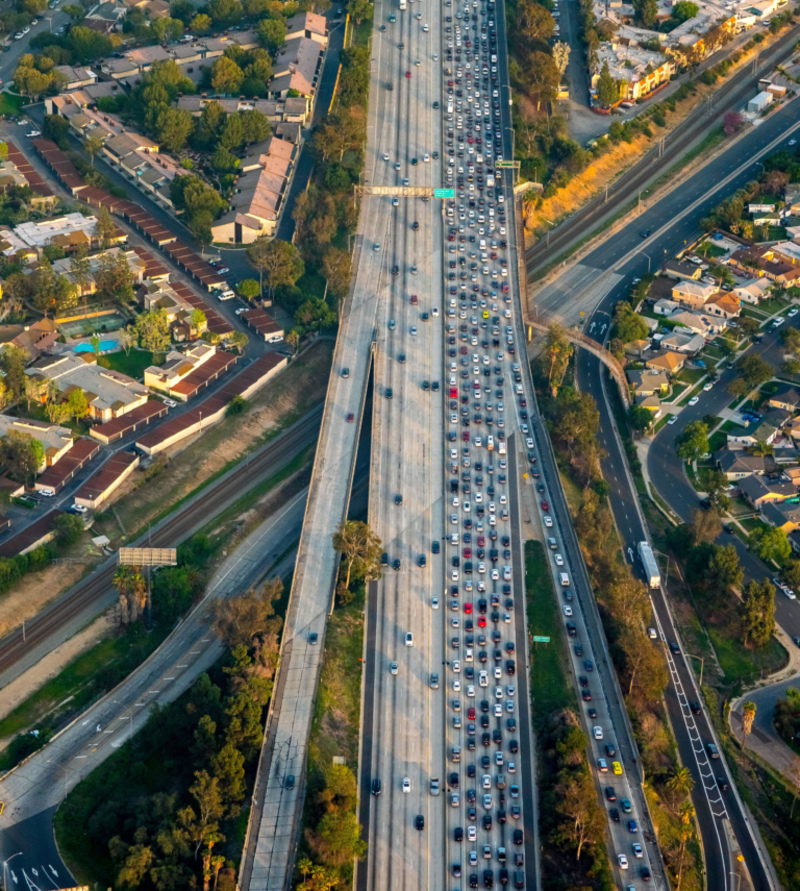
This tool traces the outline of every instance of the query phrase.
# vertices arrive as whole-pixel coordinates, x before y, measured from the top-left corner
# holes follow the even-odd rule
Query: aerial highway
[[[583,330],[600,342],[607,340],[615,302],[627,296],[633,280],[670,257],[701,234],[698,223],[718,202],[754,176],[764,155],[787,144],[797,125],[792,101],[683,184],[615,235],[614,241],[590,253],[581,263],[583,280],[593,280],[595,300]],[[693,796],[707,864],[710,886],[728,891],[733,887],[732,858],[735,853],[728,838],[732,835],[756,888],[775,888],[773,869],[756,827],[735,790],[722,759],[711,765],[706,744],[716,740],[706,709],[696,712],[690,705],[702,700],[661,589],[652,592],[655,617],[668,660],[671,682],[666,699],[684,765],[692,769],[696,783]],[[603,473],[611,485],[611,504],[626,554],[647,537],[636,495],[617,436],[615,421],[606,399],[599,360],[582,350],[578,357],[578,385],[596,398],[601,415],[601,442],[608,456],[603,461]],[[699,499],[686,479],[671,443],[687,422],[721,407],[725,387],[735,372],[723,372],[719,383],[694,406],[682,412],[678,423],[659,432],[649,453],[648,465],[659,492],[685,521]],[[778,619],[791,633],[800,626],[796,604],[778,601]],[[761,578],[765,569],[735,541],[746,570]],[[554,294],[565,286],[556,282],[544,301],[555,307]],[[774,335],[768,335],[759,348],[767,349]],[[670,650],[669,643],[677,644],[677,653]],[[728,784],[732,791],[721,791]]]

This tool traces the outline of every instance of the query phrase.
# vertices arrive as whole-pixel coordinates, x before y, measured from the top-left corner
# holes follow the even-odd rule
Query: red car
[[[472,554],[471,549],[470,547],[465,547],[463,550],[463,556],[466,560],[467,559],[471,558]]]
[[[485,537],[480,535],[477,539],[477,543],[478,547],[484,547],[485,545]]]
[[[546,500],[542,500],[541,503],[541,507],[543,511],[549,512],[550,508],[549,504]]]
[[[458,397],[458,393],[457,388],[453,387],[451,387],[449,392],[450,394],[450,398],[454,398],[453,399]]]
[[[486,627],[486,619],[485,615],[482,614],[478,616],[478,626],[482,628]]]
[[[346,422],[349,423],[353,423],[354,421],[354,414],[352,413],[348,413],[346,417]]]
[[[411,73],[412,72],[408,71],[405,73],[405,77],[407,78],[411,78]]]
[[[467,711],[468,720],[474,721],[476,717],[476,710],[474,706],[470,706]]]
[[[462,439],[465,443],[470,441],[470,435],[469,431],[463,431],[462,435]]]
[[[473,610],[473,606],[471,602],[465,602],[464,607],[464,612],[467,614],[472,614]]]
[[[418,295],[414,294],[412,294],[410,298],[411,304],[413,305],[417,305],[418,303]]]

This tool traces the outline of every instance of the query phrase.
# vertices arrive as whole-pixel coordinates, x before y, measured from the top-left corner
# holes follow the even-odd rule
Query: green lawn
[[[714,241],[708,240],[704,242],[700,247],[704,247],[707,257],[712,259],[723,256],[728,252],[713,242]]]
[[[698,368],[683,368],[679,374],[679,377],[681,381],[691,384],[695,384],[708,374],[706,369]]]
[[[709,444],[712,454],[725,446],[727,442],[727,437],[723,430],[717,430],[709,436]]]
[[[18,115],[25,102],[24,97],[5,92],[0,93],[0,114],[14,116]]]
[[[702,356],[707,359],[711,359],[715,361],[721,360],[724,356],[721,350],[713,344],[710,344],[701,351]]]
[[[759,303],[759,309],[770,315],[780,312],[788,308],[792,305],[792,301],[788,299],[784,298],[771,297],[764,300]]]
[[[679,397],[686,391],[689,385],[678,382],[673,382],[672,387],[672,392],[667,401],[672,402],[676,402]]]
[[[138,380],[142,380],[146,368],[152,365],[162,365],[165,357],[161,353],[154,358],[153,352],[137,349],[132,349],[128,355],[123,351],[114,352],[102,357],[99,362],[102,366],[127,375]]]
[[[575,706],[575,696],[568,678],[568,661],[564,629],[559,610],[559,604],[553,588],[546,551],[540,541],[526,541],[525,546],[525,558],[527,613],[529,636],[550,636],[550,643],[531,643],[531,666],[530,689],[534,727],[539,727],[554,710]]]

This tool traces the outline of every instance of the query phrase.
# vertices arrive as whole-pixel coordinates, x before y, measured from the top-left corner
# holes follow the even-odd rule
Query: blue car
[[[638,833],[638,828],[637,824],[635,820],[629,820],[627,826],[628,824],[628,829],[629,833]]]

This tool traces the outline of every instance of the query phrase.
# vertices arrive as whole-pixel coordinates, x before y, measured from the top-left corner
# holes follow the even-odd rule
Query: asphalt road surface
[[[794,101],[789,103],[678,188],[617,234],[614,239],[585,258],[580,274],[591,306],[584,331],[602,343],[607,337],[614,304],[628,293],[634,277],[654,268],[701,234],[698,223],[714,205],[757,174],[762,157],[786,144],[797,126]],[[726,834],[728,826],[741,849],[756,888],[771,888],[774,884],[771,867],[757,831],[735,790],[721,793],[716,777],[729,778],[723,761],[710,762],[706,745],[715,739],[706,711],[694,715],[689,703],[701,701],[685,653],[667,653],[671,678],[667,702],[684,764],[691,768],[697,784],[693,795],[707,863],[710,887],[728,890],[732,887],[732,854]],[[624,459],[616,439],[615,423],[602,388],[599,360],[582,351],[578,359],[578,381],[581,388],[595,396],[601,415],[601,443],[608,454],[602,465],[605,478],[611,483],[611,504],[628,559],[646,535]],[[698,500],[673,452],[672,441],[687,421],[719,409],[726,400],[723,389],[734,372],[725,372],[713,390],[702,394],[699,404],[681,412],[678,423],[666,426],[655,438],[648,457],[648,470],[661,495],[686,520]],[[653,603],[661,643],[679,642],[663,592],[653,590]],[[779,620],[789,631],[800,626],[796,603],[778,601]],[[764,567],[736,541],[747,571],[763,577]],[[759,347],[767,350],[770,336]],[[560,288],[557,282],[549,298]]]

